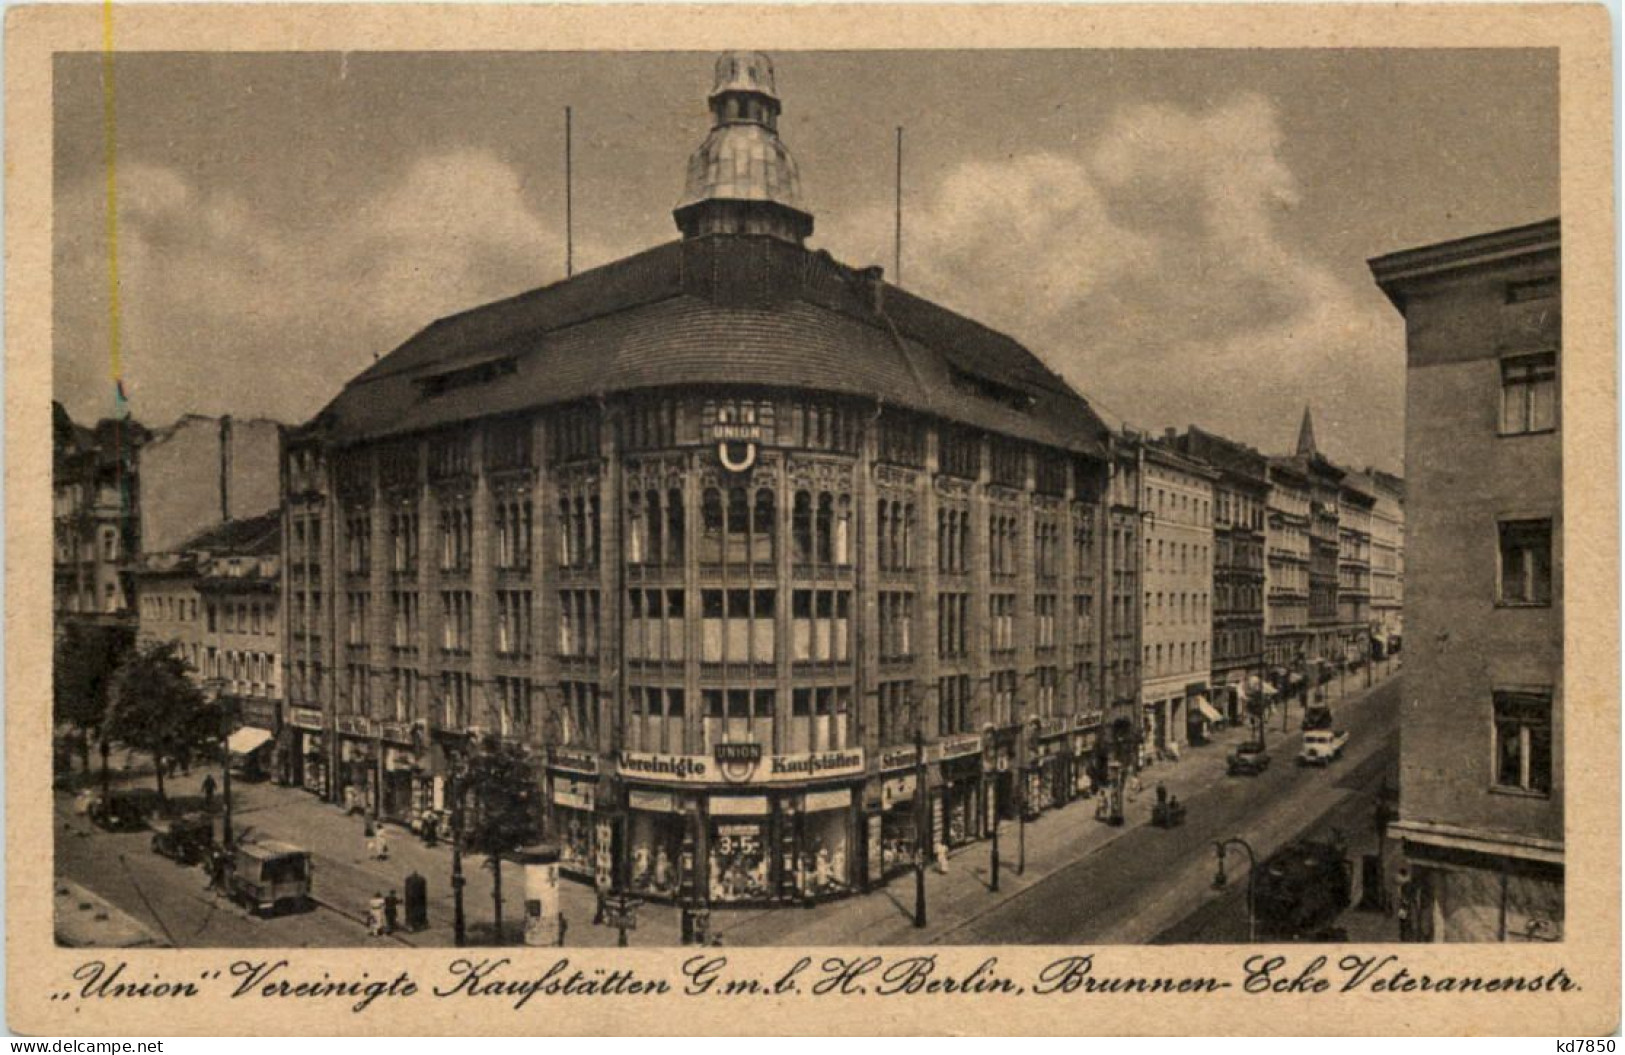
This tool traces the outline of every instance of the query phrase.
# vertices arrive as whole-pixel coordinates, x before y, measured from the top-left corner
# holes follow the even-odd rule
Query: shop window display
[[[814,897],[847,892],[850,888],[849,862],[850,858],[847,812],[842,809],[807,814],[804,820],[804,851],[802,856],[803,890]]]
[[[678,814],[635,811],[631,814],[630,879],[632,888],[637,892],[665,897],[674,896],[678,893],[683,832],[683,818]]]
[[[737,820],[712,822],[709,858],[710,896],[713,902],[731,902],[763,900],[769,896],[768,875],[768,850],[765,826],[760,822]]]
[[[579,873],[590,873],[593,867],[593,827],[591,814],[580,810],[560,808],[560,866]]]
[[[881,851],[883,874],[888,876],[913,866],[918,842],[916,815],[911,804],[904,802],[894,806],[883,814]]]

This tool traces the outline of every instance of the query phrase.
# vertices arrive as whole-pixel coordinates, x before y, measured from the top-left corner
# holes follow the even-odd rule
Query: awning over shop
[[[244,727],[231,734],[227,742],[229,752],[238,755],[247,755],[262,747],[273,739],[272,735],[269,731],[252,727]]]
[[[1223,722],[1223,717],[1216,709],[1212,707],[1207,698],[1203,696],[1196,696],[1193,701],[1199,713],[1209,722]]]

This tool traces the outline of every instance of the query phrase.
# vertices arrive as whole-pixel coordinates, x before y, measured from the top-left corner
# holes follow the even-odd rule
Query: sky
[[[1347,465],[1403,469],[1403,321],[1372,283],[1365,261],[1382,253],[1546,218],[1558,214],[1557,52],[1537,50],[1251,50],[775,52],[783,139],[799,163],[815,246],[856,267],[879,263],[901,285],[1017,337],[1115,420],[1151,430],[1195,424],[1276,454],[1291,449],[1308,403],[1323,452]],[[708,132],[709,53],[118,54],[113,69],[120,338],[130,412],[155,427],[191,412],[308,420],[355,374],[435,318],[564,278],[564,107],[574,109],[574,254],[578,271],[678,237],[672,218],[688,156]],[[78,421],[111,412],[107,143],[100,55],[58,55],[55,71],[54,392]],[[895,127],[905,130],[901,274],[892,260]]]

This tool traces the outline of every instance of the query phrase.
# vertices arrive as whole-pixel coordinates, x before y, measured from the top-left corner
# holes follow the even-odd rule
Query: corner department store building
[[[352,380],[316,419],[290,434],[285,459],[290,734],[304,784],[398,821],[445,805],[447,755],[472,731],[509,737],[534,749],[547,805],[546,836],[560,843],[566,868],[590,879],[617,861],[635,894],[721,903],[797,901],[866,889],[912,863],[916,808],[929,808],[932,841],[949,847],[983,836],[991,817],[1070,801],[1108,739],[1134,740],[1138,672],[1121,640],[1138,622],[1132,581],[1102,614],[1101,581],[1133,562],[1134,530],[1107,516],[1111,466],[1135,467],[1088,403],[1016,341],[803,246],[814,220],[802,207],[796,166],[775,131],[780,107],[768,58],[749,53],[721,57],[710,102],[716,125],[692,158],[676,220],[683,238],[532,292],[436,322]]]

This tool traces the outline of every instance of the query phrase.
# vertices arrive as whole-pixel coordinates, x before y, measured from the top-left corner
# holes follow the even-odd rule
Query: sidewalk
[[[1250,730],[1236,726],[1218,732],[1207,745],[1185,748],[1180,762],[1160,762],[1142,771],[1142,792],[1125,803],[1125,825],[1114,828],[1095,819],[1095,799],[1081,799],[1026,823],[1024,874],[1017,874],[1021,840],[1019,823],[1006,821],[1000,827],[1000,891],[990,892],[990,841],[981,840],[951,853],[945,875],[930,867],[925,878],[930,924],[921,930],[912,926],[914,878],[909,872],[871,893],[803,908],[712,910],[711,931],[729,945],[862,945],[952,943],[959,928],[1148,821],[1158,783],[1182,800],[1225,779],[1225,759],[1233,745],[1251,737]],[[284,840],[310,850],[314,859],[313,890],[319,902],[342,915],[364,922],[372,895],[403,891],[405,878],[415,871],[428,881],[429,929],[395,936],[403,945],[452,946],[451,849],[444,843],[430,848],[403,827],[386,826],[390,856],[385,862],[368,857],[363,820],[303,790],[237,780],[233,784],[234,822],[239,834]],[[613,946],[619,938],[615,929],[592,925],[597,896],[588,885],[567,880],[560,886],[567,946]],[[464,855],[466,929],[471,943],[489,944],[492,934],[492,874],[483,856]],[[638,912],[638,929],[628,935],[634,946],[678,945],[681,915],[674,906],[646,903]],[[505,933],[510,943],[519,941],[523,908],[523,875],[519,866],[503,866]],[[170,796],[200,807],[202,777],[215,770],[200,768],[165,781]],[[1287,762],[1300,735],[1294,718],[1283,735],[1279,713],[1265,733],[1269,749]],[[113,772],[117,786],[152,786],[151,764]],[[1351,683],[1348,702],[1355,706],[1365,693],[1363,672],[1357,692]],[[1328,686],[1330,703],[1342,700],[1335,681]]]

